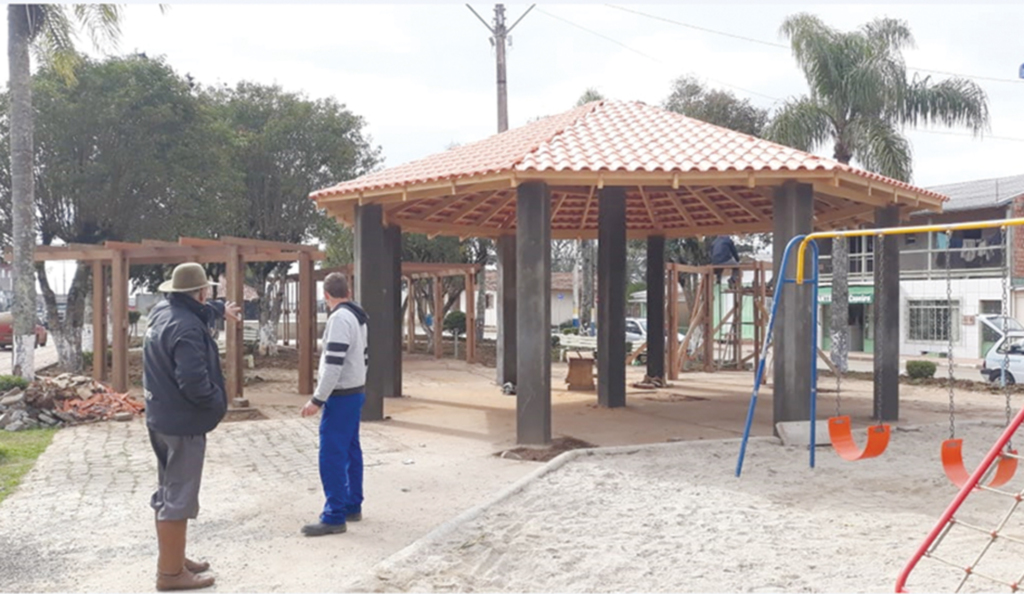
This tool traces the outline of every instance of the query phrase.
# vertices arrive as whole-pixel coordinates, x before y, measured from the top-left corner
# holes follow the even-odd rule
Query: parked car
[[[983,378],[994,383],[1001,383],[1002,370],[1005,362],[1007,364],[1006,375],[1007,384],[1015,384],[1017,378],[1024,378],[1024,331],[1011,331],[1005,336],[1000,338],[989,350],[984,359],[981,371]]]
[[[11,312],[0,312],[0,348],[10,348],[13,344],[13,316]],[[35,328],[36,338],[36,347],[42,347],[46,346],[48,336],[47,331],[42,325],[37,323]]]
[[[626,340],[637,345],[641,344],[647,340],[647,320],[643,318],[626,318]],[[681,343],[684,338],[684,334],[678,333],[678,341]]]
[[[1004,333],[1004,324],[1007,332],[1024,332],[1024,325],[1013,317],[1005,317],[1000,314],[980,314],[976,317],[981,323],[995,331],[996,334],[1000,336]]]

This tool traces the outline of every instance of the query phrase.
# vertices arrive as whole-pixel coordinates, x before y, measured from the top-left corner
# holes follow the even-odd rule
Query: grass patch
[[[36,460],[51,442],[56,429],[36,429],[16,432],[0,431],[0,503],[15,490],[22,478],[33,466]]]

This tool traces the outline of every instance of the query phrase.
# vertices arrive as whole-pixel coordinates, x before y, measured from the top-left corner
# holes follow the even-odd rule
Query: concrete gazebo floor
[[[610,409],[597,406],[596,392],[571,392],[563,389],[567,366],[556,362],[552,366],[553,437],[568,436],[601,446],[627,445],[682,440],[728,439],[741,437],[749,403],[753,375],[749,372],[686,373],[663,390],[627,389],[627,407]],[[386,398],[384,424],[423,432],[466,438],[496,452],[515,446],[516,398],[502,395],[494,383],[495,369],[448,359],[437,360],[427,356],[415,355],[404,358],[404,398]],[[295,415],[304,398],[294,393],[288,370],[258,370],[256,374],[273,381],[247,386],[246,395],[252,405],[271,418]],[[942,389],[903,385],[900,426],[942,422],[948,418],[947,395]],[[864,426],[870,424],[872,385],[869,381],[846,379],[843,384],[842,413],[852,415],[855,425]],[[991,407],[999,408],[1001,401],[987,393],[963,392],[957,395],[958,416],[968,420],[978,415],[991,416]],[[772,389],[766,385],[761,391],[751,435],[771,436]],[[819,379],[819,419],[836,414],[832,377]],[[628,367],[627,376],[628,386],[643,379],[644,367]]]

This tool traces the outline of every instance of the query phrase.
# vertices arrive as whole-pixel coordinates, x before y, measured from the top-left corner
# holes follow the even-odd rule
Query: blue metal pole
[[[818,315],[819,272],[819,251],[816,241],[812,239],[809,243],[812,249],[812,259],[813,273],[810,278],[813,285],[812,294],[812,322],[811,345],[811,374],[810,397],[810,442],[809,446],[810,454],[810,459],[809,463],[811,468],[815,468],[816,428],[817,369]]]
[[[740,476],[758,397],[766,364],[768,346],[771,342],[775,319],[780,300],[783,292],[782,287],[785,282],[794,282],[785,280],[785,273],[791,249],[805,237],[805,235],[799,235],[792,238],[786,246],[775,283],[775,288],[772,307],[767,330],[765,334],[761,355],[755,375],[754,384],[746,421],[735,473],[736,478]]]

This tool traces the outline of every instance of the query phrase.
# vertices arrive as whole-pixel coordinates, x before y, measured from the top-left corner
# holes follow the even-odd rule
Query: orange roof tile
[[[820,157],[641,103],[642,102],[597,101],[476,142],[316,191],[309,196],[332,215],[352,223],[355,203],[388,203],[387,219],[407,231],[495,237],[515,230],[515,189],[521,181],[546,181],[552,191],[552,237],[595,237],[597,228],[597,187],[624,186],[627,191],[627,229],[633,238],[654,234],[677,236],[770,231],[773,206],[772,188],[789,179],[814,184],[816,230],[869,223],[877,206],[899,204],[904,211],[939,208],[945,196]]]

